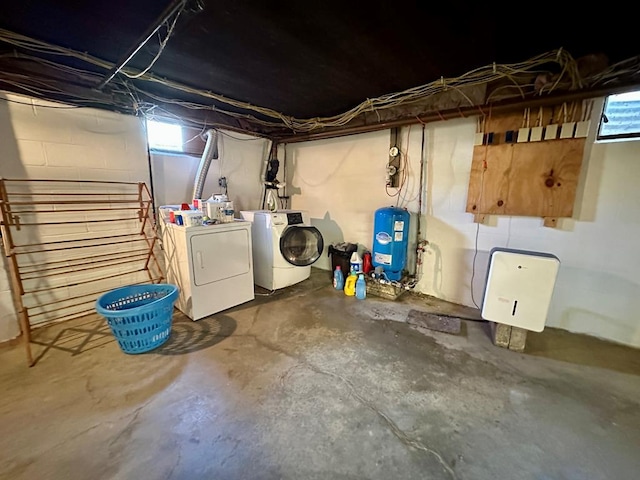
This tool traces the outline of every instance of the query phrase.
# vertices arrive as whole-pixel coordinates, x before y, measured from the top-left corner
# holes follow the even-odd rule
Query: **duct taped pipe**
[[[210,129],[205,133],[206,138],[206,142],[199,166],[197,172],[194,184],[193,199],[200,199],[202,194],[207,174],[211,163],[213,159],[218,159],[218,134],[216,130]]]

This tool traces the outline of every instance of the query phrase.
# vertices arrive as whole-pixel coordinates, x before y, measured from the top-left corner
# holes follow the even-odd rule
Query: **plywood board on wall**
[[[478,146],[474,147],[466,211],[475,214],[490,214],[505,215],[504,200],[508,198],[509,182],[513,150],[513,145],[505,144],[493,146]]]
[[[466,212],[477,214],[552,217],[572,217],[574,203],[585,143],[585,139],[564,139],[545,142],[536,142],[520,144],[507,144],[492,146],[476,146],[474,150],[467,202]]]
[[[466,211],[481,219],[483,214],[525,216],[535,216],[547,218],[571,217],[573,213],[574,203],[584,150],[585,138],[559,139],[520,143],[504,143],[505,130],[516,130],[522,126],[522,114],[502,116],[490,119],[484,129],[485,133],[494,132],[496,143],[489,145],[480,145],[474,147],[468,193]],[[540,124],[545,125],[551,121],[551,111],[546,112],[542,111]],[[538,122],[530,122],[531,127]]]
[[[552,217],[571,217],[573,213],[574,202],[584,149],[585,139],[565,139],[546,142],[539,142],[513,145],[514,151],[512,166],[513,174],[510,178],[508,199],[505,205],[505,212],[510,215],[518,215]]]

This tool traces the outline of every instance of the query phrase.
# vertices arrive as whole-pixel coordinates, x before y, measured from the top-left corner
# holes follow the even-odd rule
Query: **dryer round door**
[[[280,238],[280,251],[286,261],[291,264],[297,266],[307,266],[311,265],[319,259],[322,254],[324,246],[324,241],[320,231],[315,227],[294,225],[285,229]]]

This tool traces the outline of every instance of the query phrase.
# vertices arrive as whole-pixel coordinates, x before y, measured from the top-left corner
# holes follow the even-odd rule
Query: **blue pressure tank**
[[[407,210],[395,207],[384,207],[375,211],[372,256],[372,264],[374,268],[379,266],[383,267],[385,274],[389,280],[401,280],[406,263],[408,246],[408,239],[410,216]]]

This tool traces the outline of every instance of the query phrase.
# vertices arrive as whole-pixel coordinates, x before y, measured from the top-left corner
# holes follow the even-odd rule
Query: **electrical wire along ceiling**
[[[6,4],[0,23],[0,89],[78,105],[87,105],[140,115],[175,118],[200,126],[219,126],[275,137],[293,137],[424,116],[484,107],[502,102],[519,102],[568,92],[599,93],[638,85],[638,50],[636,41],[624,41],[635,29],[631,18],[577,20],[575,14],[543,13],[503,19],[484,4],[458,3],[455,11],[423,2],[401,4],[387,1],[353,2],[285,2],[189,0],[127,2],[120,0],[86,2],[33,0]]]

